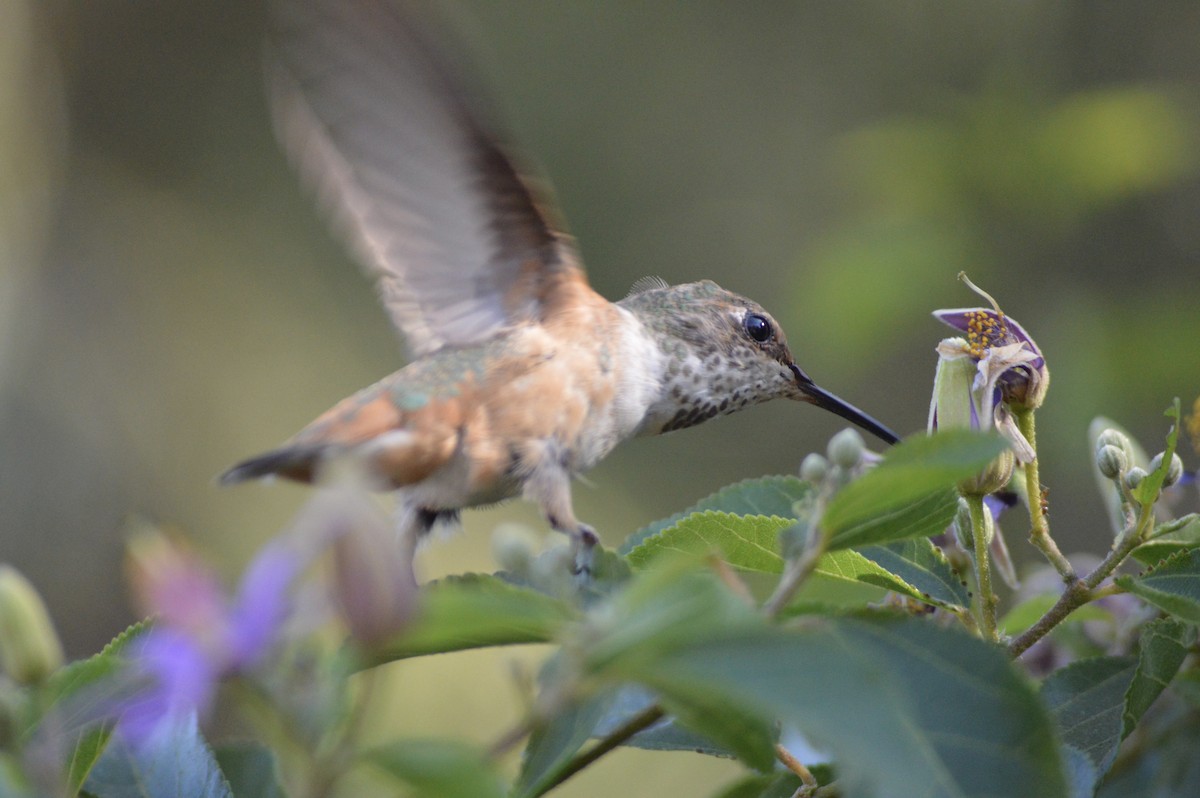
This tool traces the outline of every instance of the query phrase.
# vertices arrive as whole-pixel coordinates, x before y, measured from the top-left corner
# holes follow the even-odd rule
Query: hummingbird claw
[[[599,542],[598,536],[593,528],[586,524],[579,524],[576,533],[571,535],[574,554],[574,560],[572,571],[574,575],[584,581],[590,580],[594,558],[595,548]]]

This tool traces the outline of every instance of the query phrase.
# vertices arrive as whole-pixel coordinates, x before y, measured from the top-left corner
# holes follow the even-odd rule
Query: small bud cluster
[[[1149,463],[1146,468],[1133,464],[1133,447],[1127,436],[1119,431],[1110,428],[1103,431],[1097,438],[1096,459],[1097,468],[1105,478],[1119,482],[1130,490],[1136,489],[1147,476],[1161,468],[1166,452],[1159,452]],[[1163,481],[1163,487],[1169,487],[1177,483],[1183,476],[1183,466],[1181,458],[1173,453]]]
[[[815,485],[833,491],[847,484],[881,459],[868,449],[862,436],[856,429],[846,428],[833,436],[828,444],[824,455],[815,452],[809,454],[802,460],[798,474],[802,479]]]

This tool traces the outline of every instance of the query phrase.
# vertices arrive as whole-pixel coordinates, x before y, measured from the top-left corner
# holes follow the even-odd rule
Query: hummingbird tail
[[[269,476],[279,476],[296,481],[307,483],[312,482],[315,470],[325,447],[321,446],[302,446],[282,448],[250,458],[233,466],[218,477],[218,484],[224,486]]]

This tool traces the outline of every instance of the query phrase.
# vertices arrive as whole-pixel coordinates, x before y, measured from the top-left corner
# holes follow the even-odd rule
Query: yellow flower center
[[[987,350],[1006,341],[1008,337],[1008,333],[1003,312],[980,311],[967,312],[967,327],[966,331],[969,355],[977,360],[985,357]]]

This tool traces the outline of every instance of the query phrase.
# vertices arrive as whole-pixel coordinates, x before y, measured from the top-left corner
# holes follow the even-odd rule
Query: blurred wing
[[[415,4],[394,0],[282,0],[276,3],[268,54],[268,78],[278,134],[288,154],[376,282],[392,320],[415,357],[448,345],[463,345],[483,340],[508,324],[537,317],[543,289],[552,271],[579,268],[566,236],[557,231],[527,185],[478,119],[443,55],[424,34]]]

